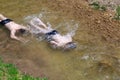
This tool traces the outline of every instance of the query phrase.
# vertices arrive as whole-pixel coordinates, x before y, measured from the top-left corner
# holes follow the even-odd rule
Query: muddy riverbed
[[[57,28],[57,30],[64,34],[72,30],[76,29],[75,34],[72,39],[77,43],[77,48],[74,50],[66,52],[67,51],[55,50],[51,49],[46,42],[42,41],[31,35],[23,36],[25,38],[29,40],[29,42],[27,43],[23,43],[10,39],[9,35],[9,31],[3,26],[0,26],[0,55],[3,60],[8,63],[12,63],[16,65],[19,69],[21,72],[25,73],[30,74],[36,77],[48,77],[49,80],[119,80],[120,78],[120,26],[120,22],[115,20],[111,19],[111,15],[115,14],[114,13],[109,11],[100,11],[92,9],[88,4],[88,2],[83,0],[29,0],[31,1],[25,0],[27,1],[19,0],[2,0],[0,1],[1,13],[17,22],[17,23],[22,24],[26,26],[26,19],[28,19],[34,17],[38,17],[42,19],[45,23],[49,22],[52,26],[53,28]]]

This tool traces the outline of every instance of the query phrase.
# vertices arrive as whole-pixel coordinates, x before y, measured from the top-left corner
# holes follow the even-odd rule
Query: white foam
[[[53,20],[52,19],[55,19],[52,17],[58,18],[56,19],[61,19],[61,15],[60,17],[58,12],[58,16],[55,12],[55,14],[52,12],[47,11],[49,12],[45,11],[47,10],[41,10],[43,11],[39,13],[41,14],[35,14],[25,17],[24,20],[26,23],[30,23],[31,20],[33,24],[34,23],[36,25],[40,25],[41,24],[45,26],[46,26],[51,29],[53,25],[51,24],[51,19],[52,20],[52,21],[55,21]],[[65,31],[67,36],[68,34],[71,35],[73,37],[74,36],[76,31],[78,28],[79,24],[73,20],[67,20],[64,18],[65,19],[59,22],[61,23],[57,24],[58,25],[54,27],[54,29],[59,30],[59,28],[63,28],[64,27],[63,31],[64,29]],[[40,33],[40,30],[36,28],[29,25],[28,26],[29,28],[31,33],[36,34]],[[44,23],[43,23],[39,20],[42,20]],[[46,23],[46,25],[44,25],[45,21]]]

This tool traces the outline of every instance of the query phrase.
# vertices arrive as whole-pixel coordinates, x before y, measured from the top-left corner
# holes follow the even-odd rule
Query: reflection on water
[[[77,21],[73,19],[71,19],[65,16],[61,16],[62,12],[50,11],[50,10],[46,8],[42,8],[38,14],[32,14],[28,16],[27,14],[23,20],[24,23],[29,22],[32,18],[37,17],[38,17],[49,26],[50,26],[58,30],[61,34],[72,33],[73,37],[73,39],[77,42],[77,46],[78,45],[76,49],[72,51],[66,52],[58,50],[54,50],[50,48],[46,42],[39,40],[35,37],[30,35],[28,39],[30,39],[30,42],[23,44],[16,41],[12,40],[8,37],[9,32],[7,31],[4,32],[5,29],[0,29],[1,34],[0,37],[0,54],[4,60],[4,61],[8,62],[13,63],[18,66],[21,71],[36,76],[46,76],[51,80],[119,80],[120,78],[120,63],[119,48],[114,49],[106,45],[97,39],[99,37],[96,37],[92,36],[84,26],[85,26],[81,21]],[[33,0],[28,4],[40,5],[40,3],[31,3],[35,1]],[[15,2],[10,2],[13,3],[17,3]],[[20,14],[24,14],[26,13],[22,13]],[[26,2],[27,4],[27,1],[23,1]],[[16,16],[17,14],[13,15]],[[0,3],[0,4],[4,4],[2,3]],[[29,10],[29,9],[30,8],[26,9]],[[48,3],[43,3],[46,4]]]

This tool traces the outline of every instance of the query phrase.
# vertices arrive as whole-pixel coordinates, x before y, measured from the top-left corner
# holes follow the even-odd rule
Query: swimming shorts
[[[45,40],[47,40],[49,42],[53,40],[52,37],[57,34],[58,34],[58,31],[54,30],[52,30],[52,31],[45,34]]]
[[[4,19],[6,20],[2,20],[0,23],[2,25],[4,25],[14,20],[8,19]]]
[[[53,31],[47,33],[45,34],[50,36],[51,35],[56,35],[58,32],[56,30],[52,30]]]

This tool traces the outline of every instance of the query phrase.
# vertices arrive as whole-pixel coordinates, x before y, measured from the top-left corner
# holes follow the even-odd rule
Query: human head
[[[67,43],[63,46],[58,46],[55,44],[51,44],[51,47],[54,49],[61,49],[66,50],[75,49],[76,47],[76,43],[74,42],[69,42]]]
[[[74,42],[68,42],[68,43],[64,45],[64,50],[66,50],[75,49],[76,47],[76,43]]]
[[[24,33],[27,31],[24,29],[19,29],[18,31],[23,34]]]

